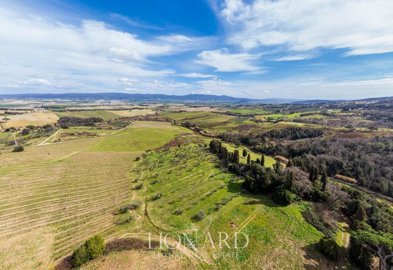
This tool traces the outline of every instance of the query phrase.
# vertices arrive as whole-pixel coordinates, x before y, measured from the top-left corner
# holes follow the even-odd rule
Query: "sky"
[[[358,99],[372,97],[393,96],[393,0],[164,0],[1,0],[0,5],[0,94],[34,93],[88,93],[111,92],[183,95],[188,94],[209,94],[251,98],[332,99]]]

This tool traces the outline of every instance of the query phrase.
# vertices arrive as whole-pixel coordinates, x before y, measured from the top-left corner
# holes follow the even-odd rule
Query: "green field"
[[[240,108],[236,109],[232,109],[227,111],[230,113],[244,115],[256,115],[269,114],[266,110],[262,109],[254,108]]]
[[[121,117],[121,116],[112,112],[104,110],[88,110],[84,111],[73,111],[59,112],[55,112],[55,114],[59,117],[63,117],[68,116],[73,117],[84,118],[95,117],[99,117],[103,119],[104,120],[108,120],[115,119]]]
[[[214,133],[218,133],[226,131],[237,126],[241,122],[235,118],[237,117],[217,113],[207,112],[167,112],[161,114],[164,116],[170,118],[177,121],[179,123],[189,122],[194,124],[210,132]]]
[[[121,132],[114,134],[108,138],[99,142],[92,147],[92,150],[99,151],[142,151],[159,147],[163,145],[177,135],[183,133],[190,133],[190,131],[184,128],[173,126],[169,123],[155,123],[153,126],[151,122],[138,122]]]

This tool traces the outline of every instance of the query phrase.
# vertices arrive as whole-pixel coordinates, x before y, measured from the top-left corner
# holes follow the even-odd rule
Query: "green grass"
[[[261,159],[261,154],[251,151],[250,149],[244,146],[237,146],[231,143],[223,143],[223,144],[228,150],[228,151],[232,152],[235,150],[239,150],[240,158],[240,162],[246,164],[247,162],[247,156],[245,157],[243,157],[243,149],[246,149],[247,153],[250,154],[251,160],[256,161],[257,159]],[[276,160],[272,157],[265,155],[265,167],[269,168],[273,168],[273,166],[276,162]]]
[[[247,108],[241,108],[237,109],[232,109],[227,111],[230,113],[231,113],[243,115],[257,115],[268,114],[268,112],[267,111],[263,109],[253,108],[245,109]]]
[[[319,241],[323,235],[304,220],[302,213],[308,205],[303,203],[282,207],[277,205],[265,196],[243,193],[241,187],[242,180],[224,171],[215,165],[217,161],[215,156],[211,155],[205,147],[193,144],[149,153],[139,166],[137,172],[143,172],[144,193],[147,199],[147,211],[155,228],[172,234],[185,233],[194,237],[199,249],[210,257],[215,267],[209,265],[208,269],[254,269],[264,265],[271,265],[272,269],[304,269],[302,254],[306,252],[316,252],[311,246]],[[240,231],[248,235],[250,242],[247,248],[237,250],[237,256],[227,256],[234,251],[228,248],[218,249],[204,243],[205,237],[209,233],[218,245],[218,232],[225,232],[232,236],[235,231]],[[207,215],[202,221],[193,221],[192,217],[201,210]],[[153,201],[149,200],[157,193],[163,194],[160,199]],[[234,238],[230,237],[229,243],[233,245]],[[151,226],[146,225],[145,230],[152,230]],[[198,236],[195,236],[194,230],[198,230]]]
[[[95,117],[99,117],[103,119],[104,120],[109,120],[119,118],[120,116],[114,113],[108,111],[102,110],[91,110],[89,111],[75,111],[59,112],[55,112],[58,117],[63,117],[68,116],[73,117],[84,118]]]
[[[121,151],[119,152],[128,151],[144,151],[149,149],[153,149],[161,146],[176,136],[182,133],[190,133],[187,129],[174,126],[156,126],[152,124],[150,127],[149,125],[140,127],[136,126],[131,126],[115,134],[108,137],[102,138],[97,144],[92,147],[92,150],[97,151]]]
[[[235,118],[237,117],[217,113],[209,112],[167,112],[162,114],[163,116],[168,117],[175,120],[179,123],[188,122],[192,123],[206,130],[214,133],[218,133],[226,131],[237,126],[240,122]]]

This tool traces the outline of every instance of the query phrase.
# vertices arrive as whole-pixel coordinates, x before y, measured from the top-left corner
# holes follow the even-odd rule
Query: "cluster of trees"
[[[287,127],[289,128],[279,129],[274,129],[267,132],[259,136],[261,137],[265,137],[275,139],[282,139],[295,140],[311,138],[319,137],[323,135],[323,131],[319,129],[304,128],[298,127]]]
[[[67,128],[73,126],[95,126],[96,124],[104,121],[102,118],[98,117],[81,118],[75,117],[70,117],[66,116],[68,117],[62,117],[58,120],[57,124],[62,128]]]
[[[316,139],[277,145],[270,145],[266,144],[259,147],[259,150],[267,154],[276,155],[283,155],[291,159],[294,165],[300,167],[310,173],[313,167],[320,169],[325,167],[329,177],[339,174],[354,178],[358,181],[359,184],[372,190],[388,196],[393,197],[393,137],[377,137],[372,139],[334,139],[330,140],[322,139]]]
[[[263,154],[257,161],[250,161],[250,155],[245,151],[243,151],[243,156],[247,155],[247,163],[242,165],[239,161],[239,151],[230,152],[219,140],[212,140],[210,143],[210,151],[218,156],[222,162],[228,169],[231,172],[240,176],[244,177],[243,188],[250,192],[255,193],[273,194],[273,199],[278,203],[286,205],[291,203],[298,198],[320,201],[326,200],[327,194],[323,189],[327,186],[319,181],[318,177],[312,181],[301,179],[296,171],[291,168],[283,169],[281,164],[278,161],[273,167],[273,169],[264,167],[265,158]],[[305,180],[309,183],[304,183]]]
[[[91,260],[95,259],[103,254],[105,249],[105,245],[104,240],[102,236],[97,235],[93,237],[88,240],[81,246],[76,250],[73,253],[71,257],[71,263],[73,267],[79,267],[84,264]]]

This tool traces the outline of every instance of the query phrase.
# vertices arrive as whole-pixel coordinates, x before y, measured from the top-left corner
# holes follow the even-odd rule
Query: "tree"
[[[371,230],[359,230],[351,233],[351,237],[350,250],[351,259],[359,266],[363,269],[370,269],[372,265],[372,261],[373,256],[378,257],[379,261],[379,269],[384,270],[391,269],[392,265],[391,259],[393,258],[393,235],[385,233],[378,232]]]
[[[265,166],[265,156],[266,155],[262,154],[261,159],[261,166],[265,167],[263,166]]]
[[[73,267],[78,267],[84,264],[90,260],[92,260],[98,257],[103,254],[105,247],[104,239],[100,235],[96,235],[85,242],[84,245],[80,246],[77,250],[74,251],[71,257],[71,263]]]
[[[243,149],[243,153],[242,154],[244,158],[248,155],[246,154],[248,154],[246,149]]]
[[[278,161],[276,161],[276,162],[273,166],[274,171],[277,173],[279,173],[281,170],[281,163]]]
[[[354,215],[353,216],[353,223],[355,228],[358,229],[367,221],[367,214],[364,203],[359,202],[358,207]]]
[[[314,180],[314,171],[312,168],[309,173],[309,179],[312,183]]]
[[[320,250],[324,255],[333,260],[337,259],[338,254],[339,250],[339,247],[336,242],[332,237],[328,236],[323,236],[325,237],[321,238],[318,245]]]
[[[293,187],[294,176],[292,172],[289,172],[287,175],[287,177],[286,188],[291,191]]]
[[[322,172],[321,183],[322,181],[322,190],[325,191],[326,191],[327,179],[327,173],[325,168]]]
[[[250,164],[251,162],[251,157],[249,153],[247,156],[247,164]]]
[[[291,159],[289,159],[287,166],[288,167],[292,167],[293,165],[293,160]]]
[[[238,150],[234,150],[233,162],[236,164],[239,164],[239,151]]]

